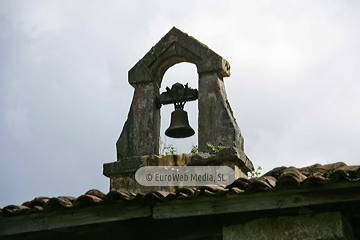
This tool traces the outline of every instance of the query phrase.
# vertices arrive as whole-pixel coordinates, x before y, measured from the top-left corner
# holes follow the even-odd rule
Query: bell
[[[191,128],[189,124],[187,112],[183,110],[179,109],[177,109],[171,113],[171,120],[170,127],[165,131],[165,135],[169,137],[176,138],[185,138],[194,135],[195,131]]]

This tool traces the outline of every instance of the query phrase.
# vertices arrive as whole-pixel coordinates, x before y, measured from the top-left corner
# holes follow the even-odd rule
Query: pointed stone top
[[[161,82],[162,77],[168,68],[178,63],[185,62],[189,62],[196,65],[198,73],[209,72],[217,72],[222,77],[226,77],[230,76],[230,65],[227,61],[204,44],[175,27],[173,27],[156,45],[152,47],[150,51],[129,71],[129,80],[130,84],[153,81]]]

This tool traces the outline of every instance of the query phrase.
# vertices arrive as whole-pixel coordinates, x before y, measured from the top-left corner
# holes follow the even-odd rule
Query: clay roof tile
[[[90,190],[77,198],[71,197],[58,197],[54,198],[42,197],[37,197],[30,201],[24,203],[20,206],[16,205],[9,205],[0,210],[0,217],[6,217],[45,211],[54,211],[58,209],[65,209],[75,207],[80,207],[95,206],[101,204],[117,204],[119,203],[131,205],[153,205],[159,202],[201,198],[204,197],[210,197],[268,191],[278,191],[290,188],[309,188],[315,186],[330,184],[334,184],[338,182],[347,182],[360,181],[360,166],[347,166],[345,163],[340,162],[336,163],[323,165],[317,164],[303,168],[287,167],[281,167],[275,168],[258,178],[247,179],[243,178],[236,179],[230,186],[212,186],[190,187],[183,187],[173,192],[153,191],[146,193],[134,193],[127,190],[112,190],[106,195],[100,191],[95,189]]]

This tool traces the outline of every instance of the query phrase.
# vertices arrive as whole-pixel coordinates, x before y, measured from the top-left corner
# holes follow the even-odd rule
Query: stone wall
[[[223,229],[223,239],[226,240],[245,239],[250,240],[272,239],[276,240],[315,239],[335,239],[354,240],[353,232],[351,227],[347,221],[340,212],[326,212],[324,213],[309,214],[294,216],[286,216],[267,218],[263,218],[251,221],[243,224],[224,226]]]

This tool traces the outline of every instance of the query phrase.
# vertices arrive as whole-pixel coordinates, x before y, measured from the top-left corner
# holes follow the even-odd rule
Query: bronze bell
[[[194,135],[195,131],[191,128],[189,124],[187,112],[183,110],[179,109],[177,109],[171,113],[171,120],[170,127],[165,131],[165,135],[169,137],[176,138],[185,138]]]

